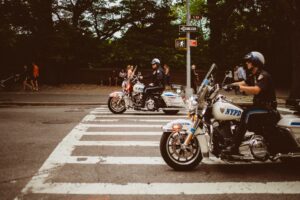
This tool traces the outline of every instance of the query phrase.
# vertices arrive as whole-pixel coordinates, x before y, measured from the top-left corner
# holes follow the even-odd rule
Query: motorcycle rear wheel
[[[182,150],[180,146],[184,141],[184,138],[180,139],[179,133],[164,132],[161,138],[160,145],[160,149],[161,155],[166,163],[172,168],[175,170],[180,171],[186,171],[191,170],[198,166],[202,159],[203,158],[201,152],[200,146],[197,138],[195,136],[192,140],[188,146],[186,151]]]
[[[108,107],[111,112],[115,114],[121,114],[125,112],[126,111],[125,102],[122,98],[121,103],[120,101],[118,105],[117,102],[120,99],[117,97],[109,97],[108,102]]]

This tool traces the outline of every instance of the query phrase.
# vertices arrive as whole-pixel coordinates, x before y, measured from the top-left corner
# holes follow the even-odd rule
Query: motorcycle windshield
[[[197,94],[201,94],[204,87],[208,84],[209,84],[209,78],[214,71],[215,71],[217,67],[216,64],[213,63],[206,75],[203,80],[198,90]]]

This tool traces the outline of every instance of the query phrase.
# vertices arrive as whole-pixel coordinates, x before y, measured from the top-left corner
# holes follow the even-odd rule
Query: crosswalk
[[[174,116],[169,116],[162,113],[128,111],[121,115],[113,115],[106,107],[102,106],[91,111],[57,146],[39,170],[23,189],[20,196],[14,199],[22,199],[28,195],[40,194],[49,195],[174,195],[178,194],[193,195],[218,194],[300,194],[300,181],[290,177],[280,181],[277,174],[275,178],[270,174],[266,174],[264,180],[255,180],[251,178],[245,181],[241,179],[228,176],[225,180],[226,172],[220,173],[218,169],[212,167],[218,165],[224,165],[219,159],[215,158],[204,160],[199,169],[191,173],[173,171],[164,162],[159,153],[159,141],[162,133],[161,129],[162,125],[173,119],[185,118],[185,112]],[[201,168],[205,168],[206,172],[210,170],[218,175],[208,178]],[[255,177],[255,172],[247,172]]]

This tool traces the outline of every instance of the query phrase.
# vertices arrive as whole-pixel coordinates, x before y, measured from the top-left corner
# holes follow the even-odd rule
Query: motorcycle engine
[[[258,135],[255,135],[250,139],[249,144],[249,145],[251,153],[255,159],[262,161],[266,161],[268,159],[269,155],[268,149],[264,139],[262,136]]]
[[[154,111],[156,109],[155,100],[151,98],[148,98],[145,103],[145,105],[147,109],[147,110],[152,111]]]
[[[133,100],[136,105],[137,106],[141,106],[142,104],[142,94],[140,93],[133,93]]]

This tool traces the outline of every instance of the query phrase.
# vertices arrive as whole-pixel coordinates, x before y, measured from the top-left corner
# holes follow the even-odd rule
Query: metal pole
[[[186,89],[186,96],[187,98],[191,96],[192,95],[191,82],[191,60],[190,43],[190,33],[188,30],[186,33],[187,42],[186,47],[187,48],[186,61],[187,78]],[[187,17],[186,15],[187,20],[186,25],[189,26],[190,26],[190,0],[187,0],[186,4],[187,8]]]

